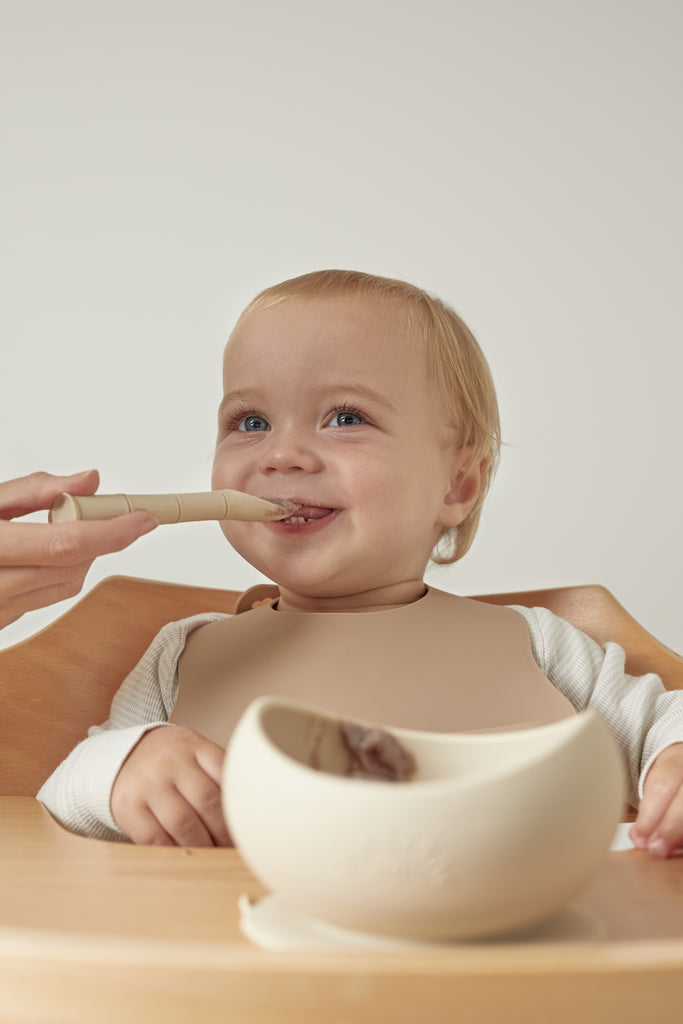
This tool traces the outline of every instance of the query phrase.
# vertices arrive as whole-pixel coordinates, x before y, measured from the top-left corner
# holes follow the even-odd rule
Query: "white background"
[[[429,577],[442,588],[468,594],[601,581],[666,644],[683,649],[680,607],[682,480],[679,453],[681,374],[683,7],[677,0],[470,0],[346,0],[342,3],[319,0],[118,0],[1,0],[0,9],[2,152],[0,159],[0,479],[43,468],[58,473],[99,467],[104,491],[200,490],[208,487],[223,344],[238,313],[255,292],[277,280],[322,267],[346,267],[406,278],[448,299],[473,327],[489,358],[500,395],[506,449],[475,546],[462,563]],[[259,578],[229,549],[215,523],[161,528],[126,552],[96,562],[86,584],[116,573],[241,589]],[[67,608],[65,602],[3,631],[4,646],[28,635]]]

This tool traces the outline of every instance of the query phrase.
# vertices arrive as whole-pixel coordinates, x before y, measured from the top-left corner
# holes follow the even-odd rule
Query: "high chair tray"
[[[509,1022],[640,1021],[678,1011],[683,1003],[683,856],[661,862],[634,850],[608,853],[604,867],[572,904],[572,911],[597,922],[601,934],[545,940],[540,936],[520,942],[455,944],[421,949],[352,949],[270,953],[253,946],[240,930],[238,902],[244,893],[254,901],[266,896],[234,850],[150,848],[80,838],[65,832],[36,800],[26,797],[0,797],[0,1022],[67,1021],[71,1024],[128,1020],[279,1022],[399,1022],[419,1019],[434,1022],[499,1020]]]

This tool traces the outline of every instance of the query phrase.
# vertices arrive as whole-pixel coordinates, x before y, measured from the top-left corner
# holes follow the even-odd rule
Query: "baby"
[[[242,314],[227,344],[212,485],[295,502],[299,511],[287,520],[271,523],[222,522],[224,536],[245,559],[278,585],[271,601],[230,617],[209,613],[165,627],[114,698],[109,721],[91,732],[45,783],[38,796],[64,825],[82,834],[145,843],[221,846],[231,842],[219,805],[221,768],[229,733],[242,710],[258,694],[276,692],[335,710],[345,717],[444,731],[505,727],[552,720],[591,706],[605,718],[621,749],[630,802],[641,804],[631,839],[660,858],[669,856],[683,840],[683,693],[666,691],[657,676],[627,677],[622,650],[612,643],[602,647],[544,609],[498,608],[427,588],[422,578],[430,558],[446,564],[462,557],[471,545],[498,456],[500,435],[496,397],[488,365],[472,333],[450,307],[410,284],[353,272],[325,271],[287,281],[261,293]]]

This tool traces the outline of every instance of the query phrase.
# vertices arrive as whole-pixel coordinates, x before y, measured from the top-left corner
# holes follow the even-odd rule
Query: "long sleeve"
[[[624,766],[628,800],[634,807],[639,802],[646,774],[655,758],[666,746],[683,741],[683,692],[667,691],[658,676],[652,673],[637,678],[625,673],[625,653],[617,643],[606,643],[603,647],[582,632],[544,608],[531,609],[515,606],[527,621],[535,660],[550,682],[560,690],[578,711],[590,708],[599,713],[611,731],[621,752]]]
[[[189,633],[200,626],[225,617],[217,613],[207,613],[169,624],[159,632],[141,659],[125,680],[113,699],[108,720],[101,725],[91,727],[86,738],[74,749],[45,782],[37,797],[65,827],[77,833],[103,839],[126,841],[126,837],[117,826],[111,814],[110,805],[111,790],[122,764],[143,735],[152,728],[167,725],[175,703],[178,683],[177,664]]]

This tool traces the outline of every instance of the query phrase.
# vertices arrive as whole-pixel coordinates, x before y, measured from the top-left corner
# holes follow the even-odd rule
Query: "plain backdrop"
[[[286,277],[325,267],[354,268],[408,279],[447,299],[467,319],[488,355],[498,387],[507,448],[474,547],[461,564],[429,574],[437,587],[466,594],[601,581],[653,632],[673,648],[683,648],[680,606],[682,484],[680,466],[682,219],[683,6],[676,0],[449,0],[248,0],[79,0],[1,0],[0,5],[1,148],[0,171],[1,479],[42,468],[57,473],[99,467],[104,491],[182,491],[208,488],[223,346],[235,318],[256,291]],[[239,589],[259,580],[211,524],[163,527],[127,551],[96,562],[85,587],[112,573]],[[64,603],[27,617],[1,634],[4,647],[30,634],[69,607]]]

